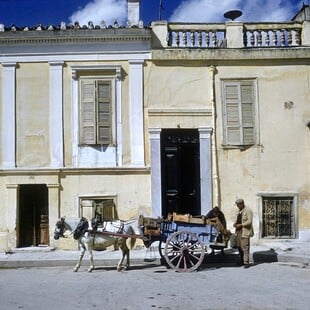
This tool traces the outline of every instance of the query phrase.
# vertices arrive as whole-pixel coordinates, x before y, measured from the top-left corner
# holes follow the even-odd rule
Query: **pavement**
[[[44,267],[57,267],[70,266],[74,267],[78,259],[80,254],[78,250],[63,250],[51,247],[28,247],[24,248],[17,248],[6,252],[4,251],[0,252],[0,268],[21,268]],[[253,264],[278,262],[295,265],[303,268],[310,267],[310,242],[301,242],[294,240],[286,240],[284,241],[269,242],[262,245],[251,245],[251,256]],[[161,259],[159,253],[158,248],[154,246],[147,248],[138,245],[130,254],[131,265],[136,265],[152,263],[161,265]],[[121,256],[121,252],[113,249],[108,249],[104,251],[94,251],[94,256],[95,266],[105,266],[109,267],[116,266]],[[236,261],[237,253],[235,250],[228,248],[225,251],[225,255],[221,255],[219,250],[213,255],[207,254],[206,262],[231,262]],[[81,268],[84,266],[89,266],[89,258],[88,253],[85,253]]]

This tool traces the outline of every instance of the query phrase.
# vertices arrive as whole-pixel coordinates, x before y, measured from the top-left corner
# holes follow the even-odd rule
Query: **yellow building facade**
[[[295,20],[283,23],[251,23],[229,22],[222,24],[173,24],[161,21],[152,23],[151,27],[107,28],[70,27],[38,30],[4,29],[0,34],[0,114],[1,118],[0,191],[0,245],[2,249],[43,245],[70,248],[70,244],[58,244],[52,239],[55,222],[62,216],[91,218],[98,211],[108,218],[130,219],[140,216],[166,217],[170,212],[204,214],[217,204],[225,214],[230,230],[235,219],[235,200],[242,197],[253,212],[256,243],[277,239],[297,240],[310,233],[310,198],[310,111],[309,107],[310,89],[309,51],[310,47],[310,21],[298,20],[298,13]]]

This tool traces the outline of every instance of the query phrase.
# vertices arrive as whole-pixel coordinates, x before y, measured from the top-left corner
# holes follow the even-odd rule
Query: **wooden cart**
[[[174,213],[171,220],[166,220],[150,218],[146,218],[140,215],[139,224],[143,230],[143,235],[146,238],[144,242],[147,247],[157,240],[160,243],[158,247],[160,256],[165,259],[170,268],[176,271],[188,272],[196,270],[202,263],[209,246],[212,250],[212,246],[225,247],[227,243],[218,243],[217,240],[222,228],[214,221],[206,220],[203,216],[197,217],[193,217],[189,215],[182,215]]]

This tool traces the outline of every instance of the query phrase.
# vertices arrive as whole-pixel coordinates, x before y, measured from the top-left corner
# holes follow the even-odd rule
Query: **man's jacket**
[[[254,233],[253,226],[253,214],[250,208],[245,207],[241,210],[242,218],[241,216],[242,232],[241,237],[244,238],[248,238],[253,237]]]

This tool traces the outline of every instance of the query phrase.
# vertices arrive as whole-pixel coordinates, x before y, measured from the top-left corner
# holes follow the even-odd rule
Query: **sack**
[[[233,233],[230,238],[230,247],[234,249],[235,248],[237,248],[237,235],[234,233]]]

